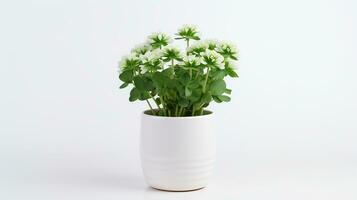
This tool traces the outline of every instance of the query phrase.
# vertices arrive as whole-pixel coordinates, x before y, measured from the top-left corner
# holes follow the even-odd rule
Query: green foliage
[[[131,70],[125,70],[119,75],[119,79],[125,83],[131,83],[133,79],[134,75],[133,71]]]
[[[149,78],[144,76],[138,76],[134,77],[134,84],[137,89],[141,91],[150,91],[154,89],[153,81]]]
[[[210,86],[210,91],[212,94],[213,95],[219,95],[223,94],[226,90],[226,85],[224,81],[225,80],[216,80],[212,82]]]
[[[130,101],[132,102],[136,100],[140,97],[141,92],[140,94],[140,92],[137,88],[134,87],[130,92],[129,102]]]
[[[231,77],[239,77],[235,69],[234,62],[238,57],[238,52],[235,46],[229,43],[212,40],[200,41],[199,32],[195,26],[186,25],[178,30],[176,39],[186,41],[186,50],[183,51],[179,48],[168,44],[172,41],[169,36],[163,33],[155,33],[149,36],[147,42],[132,49],[130,55],[123,57],[120,63],[120,69],[119,79],[123,82],[119,88],[125,88],[132,85],[129,98],[129,101],[147,101],[151,109],[153,109],[152,105],[156,105],[157,111],[152,110],[152,114],[163,116],[191,116],[202,115],[204,109],[213,101],[220,103],[230,101],[231,90],[226,87],[226,83],[224,79],[228,76]],[[195,42],[190,45],[190,40]],[[151,100],[154,104],[149,103]]]

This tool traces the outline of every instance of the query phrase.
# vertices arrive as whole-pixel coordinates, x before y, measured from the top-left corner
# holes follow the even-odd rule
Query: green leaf
[[[234,60],[238,60],[238,58],[233,55],[230,55],[230,58]]]
[[[204,107],[204,108],[209,106],[209,103],[205,103],[205,105],[204,103],[202,107]]]
[[[130,93],[129,101],[132,102],[136,100],[140,97],[140,91],[136,88],[135,87],[133,88],[132,89]]]
[[[188,87],[194,89],[198,89],[196,88],[200,87],[200,83],[196,80],[192,80],[188,83]]]
[[[133,78],[133,74],[134,75],[132,70],[127,70],[123,71],[119,76],[119,79],[124,82],[127,83],[128,83],[132,82]]]
[[[225,70],[217,70],[212,73],[213,77],[213,79],[217,80],[222,79],[226,76],[226,74]]]
[[[210,93],[205,93],[202,97],[201,102],[203,103],[207,103],[211,102],[212,98],[212,97]]]
[[[191,96],[189,98],[190,101],[195,102],[199,101],[201,97],[202,93],[202,91],[199,87],[198,89],[193,89],[192,92]]]
[[[175,89],[179,86],[179,82],[178,81],[174,79],[168,78],[168,79],[165,83],[165,85],[166,87],[171,89]]]
[[[151,98],[151,97],[149,93],[150,92],[145,91],[141,91],[138,99],[141,100],[146,100]]]
[[[130,84],[128,83],[123,83],[119,88],[121,89],[126,87]]]
[[[138,76],[134,77],[134,84],[137,89],[143,91],[149,91],[154,89],[153,83],[152,80],[144,76]]]
[[[239,77],[237,73],[231,68],[226,68],[225,71],[226,69],[227,74],[231,77]]]
[[[224,95],[221,95],[216,97],[220,98],[218,99],[224,102],[228,102],[232,99],[228,96]]]
[[[184,85],[188,85],[190,84],[189,80],[190,82],[190,78],[188,73],[184,73],[182,71],[179,75],[179,73],[176,73],[179,79],[179,82],[183,84]]]
[[[224,81],[225,80],[215,80],[217,81],[213,81],[210,86],[210,91],[212,95],[220,95],[224,93],[226,89],[226,85]]]
[[[227,89],[226,87],[225,93],[227,94],[231,94],[232,90],[231,89]]]
[[[170,67],[166,69],[161,72],[163,75],[169,78],[173,78],[174,76],[174,67]]]
[[[185,87],[185,96],[187,97],[191,96],[192,92],[188,87]]]
[[[164,86],[166,79],[166,78],[163,74],[162,72],[157,72],[153,75],[152,79],[154,83],[157,88],[162,88]]]
[[[189,105],[189,101],[186,99],[179,99],[178,103],[179,105],[179,106],[183,107],[187,107]]]
[[[213,100],[218,103],[221,103],[222,102],[218,97],[214,96],[212,96]]]

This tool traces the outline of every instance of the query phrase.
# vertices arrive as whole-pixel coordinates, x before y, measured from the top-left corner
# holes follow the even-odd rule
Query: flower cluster
[[[181,61],[182,59],[182,53],[180,49],[176,46],[170,45],[166,46],[165,46],[162,51],[162,60],[166,62],[172,61],[172,62],[176,60],[177,61]]]
[[[202,58],[201,57],[197,57],[193,55],[187,55],[189,56],[185,56],[183,59],[183,66],[190,68],[192,68],[200,66],[201,62],[203,64]]]
[[[139,44],[132,49],[131,52],[132,53],[137,56],[138,56],[142,55],[151,50],[151,46],[146,43],[141,43],[143,44]]]
[[[201,53],[200,55],[203,57],[203,62],[201,62],[205,65],[213,67],[218,67],[220,69],[224,69],[225,65],[224,61],[224,57],[220,54],[213,50],[207,49],[206,51]]]
[[[199,33],[196,26],[192,25],[185,25],[180,28],[179,28],[177,33],[176,34],[178,37],[174,39],[185,39],[186,41],[193,40],[200,40]]]
[[[230,58],[234,60],[235,60],[239,59],[237,57],[238,51],[235,45],[231,43],[225,42],[226,43],[222,43],[216,47],[216,51],[222,55],[226,58]]]
[[[198,56],[203,52],[205,52],[208,47],[207,43],[205,42],[197,42],[188,47],[187,51],[190,55],[191,54]]]
[[[131,50],[131,54],[123,57],[119,64],[120,68],[120,73],[119,78],[124,82],[119,88],[124,88],[130,85],[133,85],[130,95],[129,101],[142,100],[146,100],[152,109],[149,98],[157,105],[157,110],[151,109],[152,114],[167,116],[176,116],[199,115],[203,115],[203,109],[208,106],[212,100],[219,103],[229,101],[230,90],[226,86],[224,79],[225,76],[235,77],[239,77],[235,71],[235,61],[238,60],[238,51],[235,45],[227,42],[222,42],[215,40],[208,40],[200,41],[199,32],[196,26],[189,25],[185,25],[176,32],[177,40],[186,40],[186,49],[182,50],[178,47],[171,44],[172,40],[171,37],[164,33],[154,33],[150,35],[145,43],[138,45]],[[191,40],[196,41],[190,45]]]
[[[137,70],[137,68],[140,64],[140,60],[139,59],[136,55],[132,54],[131,54],[127,56],[123,56],[123,57],[120,62],[119,65],[121,70],[119,71],[132,70]]]
[[[142,70],[140,71],[141,73],[152,72],[161,69],[163,66],[163,61],[162,63],[161,58],[162,52],[158,49],[154,49],[156,50],[148,51],[144,54],[139,55],[139,59],[141,62],[140,69]]]
[[[164,33],[158,32],[156,33],[154,33],[149,36],[148,37],[148,42],[151,46],[154,49],[158,48],[162,48],[162,47],[167,45],[172,42],[172,41],[171,37]]]

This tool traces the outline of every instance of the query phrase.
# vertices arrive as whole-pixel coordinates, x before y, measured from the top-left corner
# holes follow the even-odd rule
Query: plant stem
[[[178,105],[176,105],[175,108],[175,116],[178,116]]]
[[[192,106],[192,111],[191,116],[194,116],[195,112],[195,106]]]
[[[207,91],[206,90],[206,87],[209,73],[210,72],[210,68],[208,66],[207,71],[205,79],[205,82],[203,86],[203,92]]]
[[[192,108],[192,112],[191,116],[194,116],[195,112],[194,108],[193,110]]]
[[[186,52],[188,50],[189,46],[189,39],[186,39]],[[192,69],[189,69],[190,81],[192,78]],[[187,57],[189,55],[188,51],[187,53]]]
[[[161,109],[159,105],[155,100],[153,96],[152,98],[153,100],[157,106],[159,110]]]
[[[203,115],[203,108],[200,108],[200,115]]]
[[[149,100],[146,99],[146,101],[148,104],[150,108],[153,115],[155,115],[154,111],[149,101]]]
[[[160,106],[159,105],[155,100],[153,96],[149,93],[150,96],[157,106],[160,111]]]
[[[174,67],[174,59],[171,60],[172,67]]]
[[[159,112],[161,109],[159,105],[155,100],[153,96],[152,97],[151,93],[149,93],[150,96],[155,103],[158,108]],[[156,113],[156,112],[155,111],[155,113]]]
[[[195,77],[195,79],[197,79],[200,73],[198,70]]]
[[[165,105],[162,97],[161,96],[159,97],[163,108],[162,108],[164,116],[166,115]]]
[[[183,112],[184,107],[180,107],[178,115],[179,116],[183,115],[182,114],[182,110]]]

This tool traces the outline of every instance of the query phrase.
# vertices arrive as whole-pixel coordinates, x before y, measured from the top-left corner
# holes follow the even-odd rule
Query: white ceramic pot
[[[212,172],[215,160],[216,149],[213,122],[213,112],[207,111],[206,115],[189,117],[168,117],[154,116],[144,113],[142,114],[141,127],[141,143],[140,145],[142,166],[146,182],[152,187],[157,189],[171,191],[185,191],[196,190],[205,187]]]

